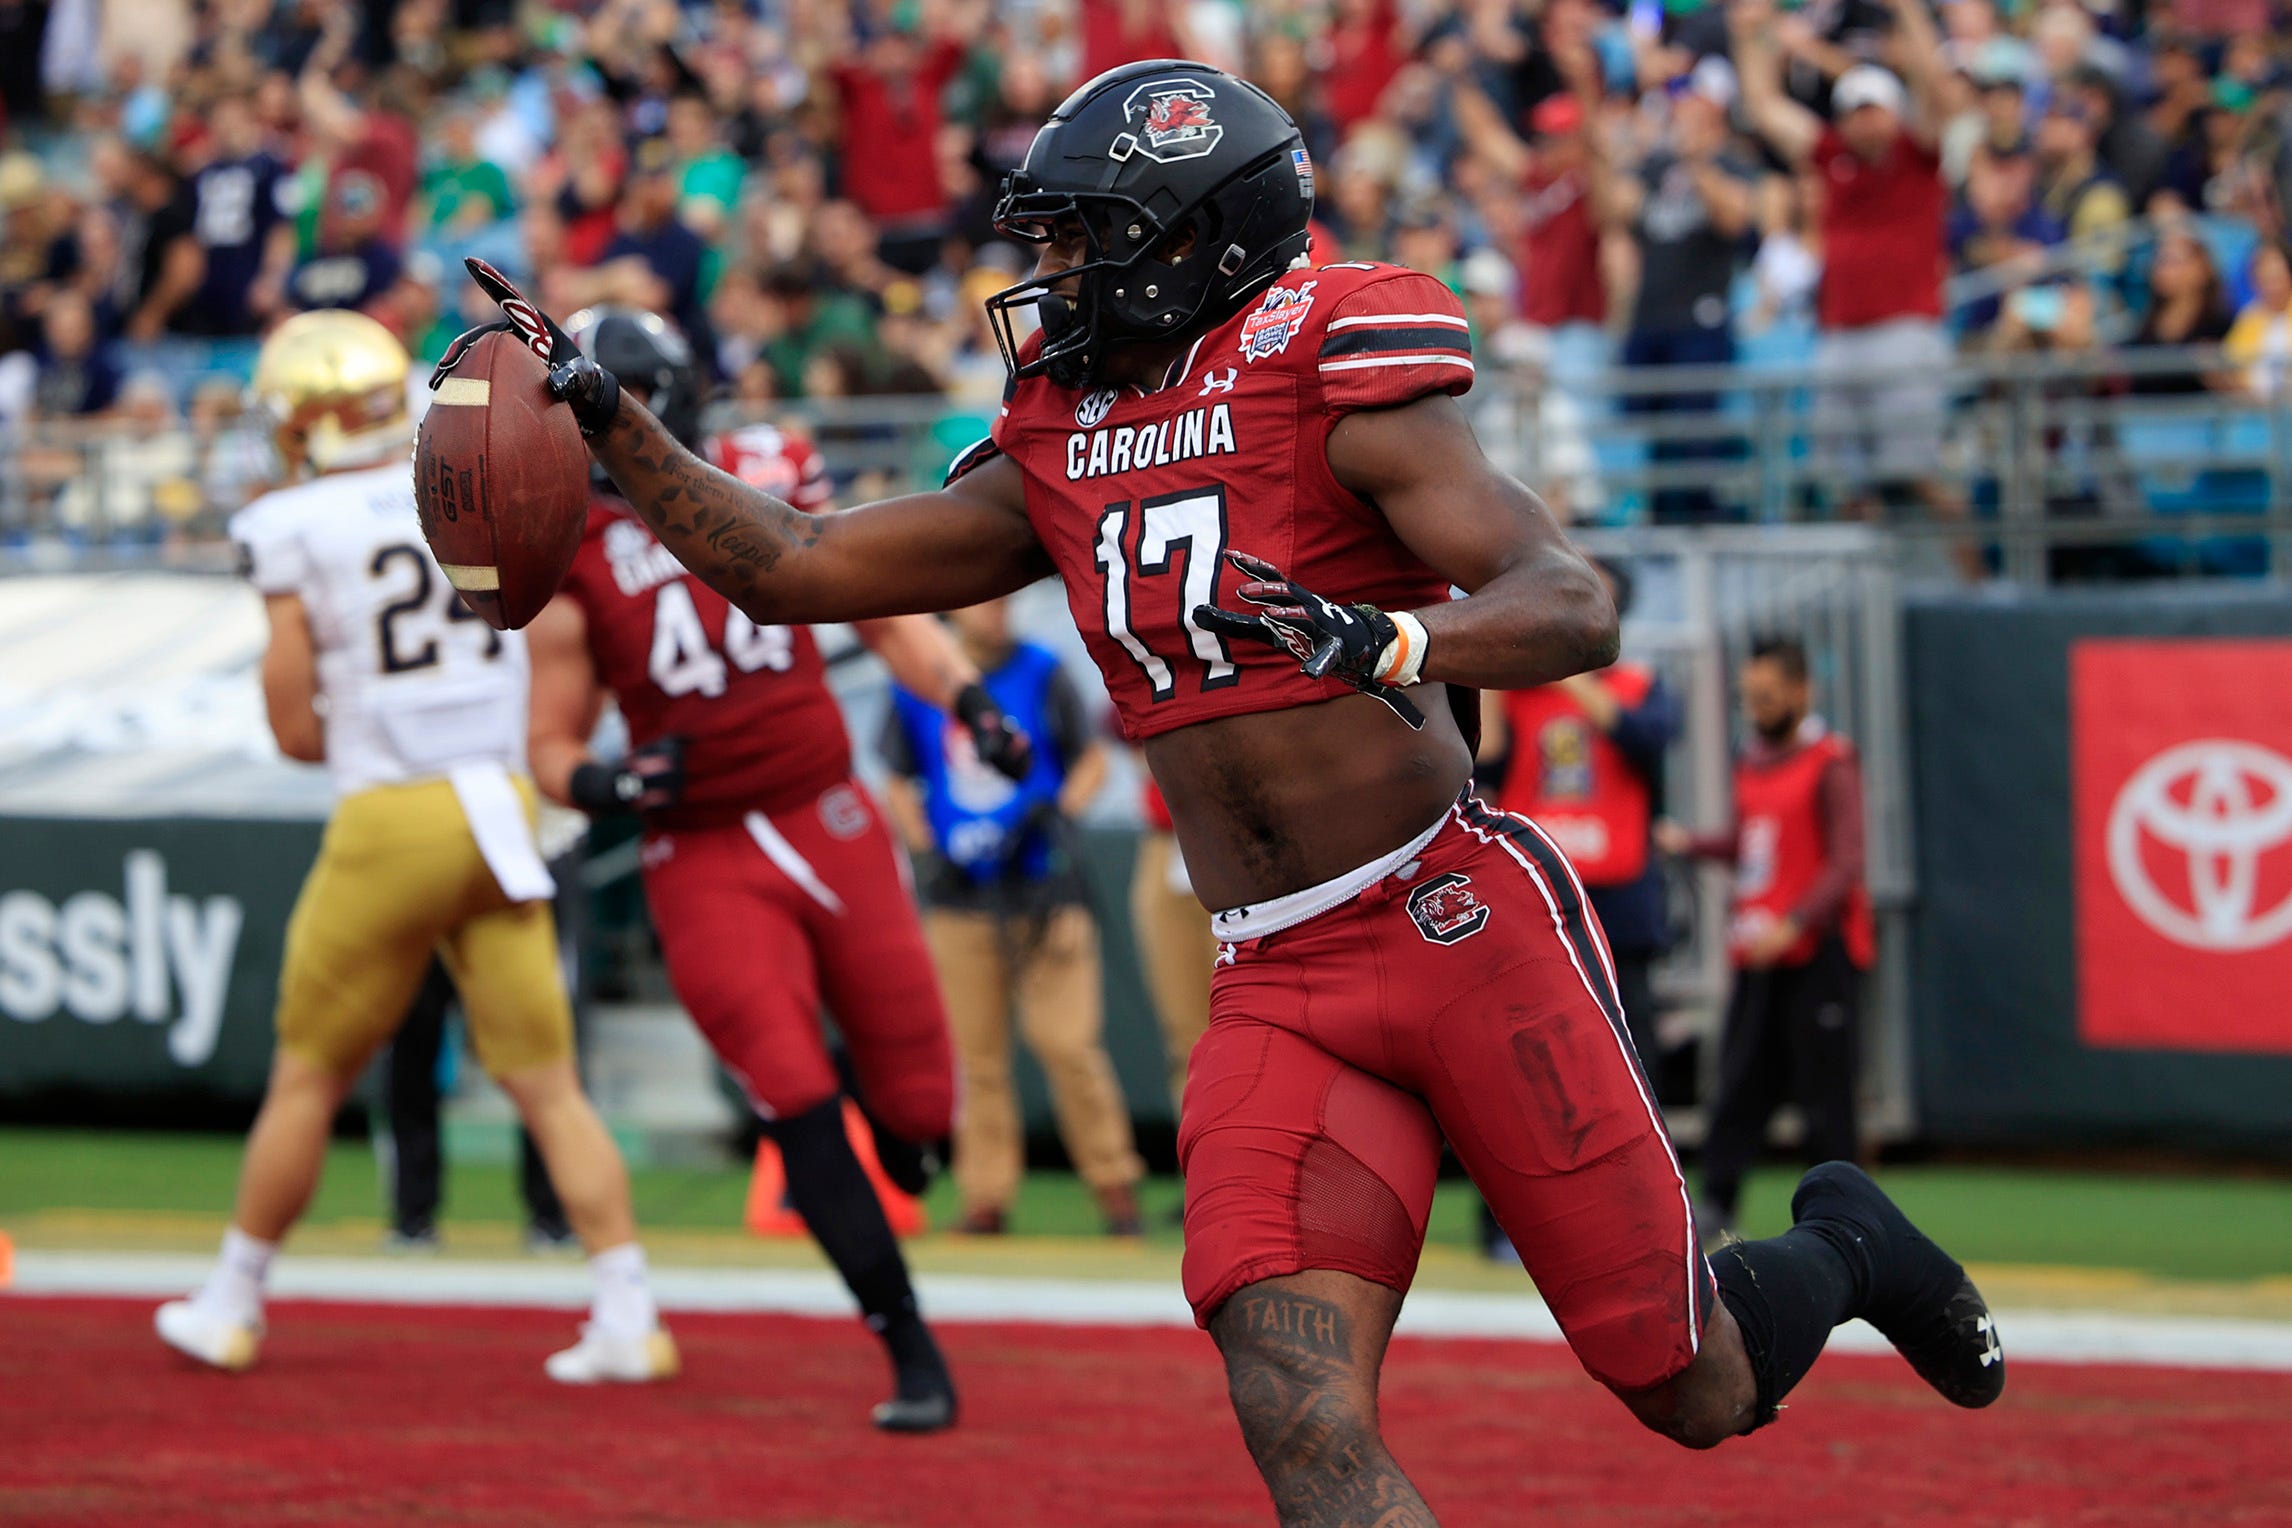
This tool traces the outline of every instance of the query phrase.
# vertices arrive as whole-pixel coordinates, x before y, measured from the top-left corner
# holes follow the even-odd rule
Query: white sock
[[[596,1285],[590,1320],[601,1329],[622,1336],[639,1336],[653,1331],[658,1325],[657,1307],[648,1283],[646,1257],[640,1244],[632,1242],[608,1249],[591,1257],[590,1264]]]
[[[235,1320],[252,1320],[261,1316],[267,1275],[279,1244],[255,1239],[233,1226],[226,1230],[216,1265],[194,1300],[201,1306]]]

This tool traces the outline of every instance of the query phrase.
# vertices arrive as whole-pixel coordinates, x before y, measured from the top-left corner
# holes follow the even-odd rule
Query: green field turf
[[[2233,1279],[2292,1276],[2292,1181],[2282,1177],[2107,1174],[2041,1169],[1919,1166],[1885,1168],[1880,1179],[1922,1226],[1965,1261],[2119,1268],[2178,1278]],[[0,1129],[0,1223],[43,1210],[153,1211],[224,1216],[229,1208],[241,1143],[215,1135]],[[746,1191],[746,1173],[730,1169],[644,1168],[633,1173],[639,1220],[662,1229],[737,1227]],[[313,1222],[375,1221],[381,1204],[373,1152],[363,1144],[337,1143],[311,1214]],[[1088,1195],[1071,1175],[1031,1173],[1012,1222],[1018,1234],[1090,1235],[1099,1228]],[[520,1217],[511,1168],[458,1162],[449,1168],[447,1221],[508,1222]],[[1764,1235],[1784,1227],[1794,1170],[1774,1167],[1755,1176],[1745,1202],[1745,1234]],[[1429,1239],[1464,1246],[1477,1236],[1475,1205],[1468,1187],[1443,1185]],[[1176,1179],[1150,1180],[1142,1195],[1153,1239],[1175,1242]],[[934,1224],[950,1224],[956,1210],[950,1185],[942,1181],[930,1195]]]

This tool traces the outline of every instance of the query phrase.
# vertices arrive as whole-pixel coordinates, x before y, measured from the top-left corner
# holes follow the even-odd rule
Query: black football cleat
[[[917,1434],[936,1432],[954,1426],[957,1414],[957,1397],[950,1373],[934,1339],[918,1315],[908,1314],[895,1319],[878,1333],[894,1363],[895,1396],[873,1408],[872,1421],[878,1429],[892,1433]]]
[[[1794,1223],[1822,1220],[1846,1230],[1867,1259],[1869,1296],[1861,1315],[1896,1347],[1922,1379],[1952,1404],[1971,1409],[1992,1405],[2004,1391],[2005,1361],[1994,1320],[1981,1294],[1960,1265],[1919,1231],[1868,1175],[1850,1163],[1834,1161],[1815,1167],[1803,1177],[1791,1201]]]

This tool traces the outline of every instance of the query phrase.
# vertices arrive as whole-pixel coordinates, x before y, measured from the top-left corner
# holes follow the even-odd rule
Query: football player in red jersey
[[[1840,1321],[1867,1317],[1953,1402],[1984,1405],[2003,1388],[2002,1353],[1973,1284],[1851,1164],[1827,1163],[1801,1181],[1790,1232],[1703,1258],[1678,1165],[1629,1045],[1603,940],[1569,865],[1534,826],[1468,796],[1470,688],[1538,685],[1613,661],[1617,626],[1607,590],[1532,493],[1488,464],[1454,398],[1473,379],[1465,322],[1452,294],[1426,276],[1374,263],[1303,268],[1313,171],[1293,123],[1263,92],[1209,67],[1159,60],[1095,78],[1060,106],[1004,189],[999,225],[1042,248],[1035,276],[990,300],[1014,375],[991,440],[967,455],[947,487],[819,518],[758,494],[692,457],[599,368],[559,346],[551,382],[665,546],[756,620],[845,619],[976,603],[1053,572],[1167,800],[1193,881],[1222,936],[1210,1027],[1194,1052],[1182,1114],[1187,1295],[1224,1354],[1236,1415],[1285,1524],[1425,1524],[1433,1519],[1378,1434],[1377,1371],[1420,1249],[1444,1135],[1490,1202],[1582,1363],[1650,1427],[1698,1448],[1766,1423]],[[1012,344],[1014,312],[1028,306],[1042,334]]]
[[[867,791],[853,779],[847,731],[807,627],[757,624],[687,572],[603,480],[566,586],[529,628],[533,673],[529,758],[542,791],[593,814],[642,811],[644,881],[673,986],[718,1055],[740,1081],[782,1152],[791,1200],[847,1283],[893,1359],[897,1392],[875,1414],[887,1430],[931,1431],[954,1420],[954,1387],[919,1313],[901,1253],[842,1126],[842,1082],[818,1021],[823,999],[835,1014],[886,1171],[911,1192],[923,1187],[922,1146],[950,1133],[954,1075],[948,1029],[934,970],[890,835]],[[928,615],[863,622],[861,632],[903,683],[963,716],[983,759],[1010,773],[1026,773],[1028,740],[1007,725],[951,637]],[[682,337],[653,313],[608,308],[575,314],[570,333],[686,442],[698,434],[698,381]],[[749,430],[727,456],[823,510],[831,498],[815,452],[795,436]],[[630,729],[631,751],[618,765],[592,759],[588,744],[609,691]]]

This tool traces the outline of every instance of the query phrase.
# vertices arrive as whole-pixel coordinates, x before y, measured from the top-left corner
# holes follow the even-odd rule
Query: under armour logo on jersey
[[[1431,879],[1411,893],[1405,907],[1426,941],[1450,946],[1480,931],[1490,919],[1491,909],[1478,901],[1468,876],[1451,871]]]
[[[1978,1319],[1977,1330],[1985,1345],[1979,1360],[1985,1369],[1996,1363],[2003,1363],[2002,1347],[1998,1340],[1993,1319],[1985,1314]]]
[[[1214,368],[1205,374],[1198,396],[1207,396],[1214,392],[1230,392],[1234,390],[1238,379],[1238,368],[1228,367],[1221,372]]]

